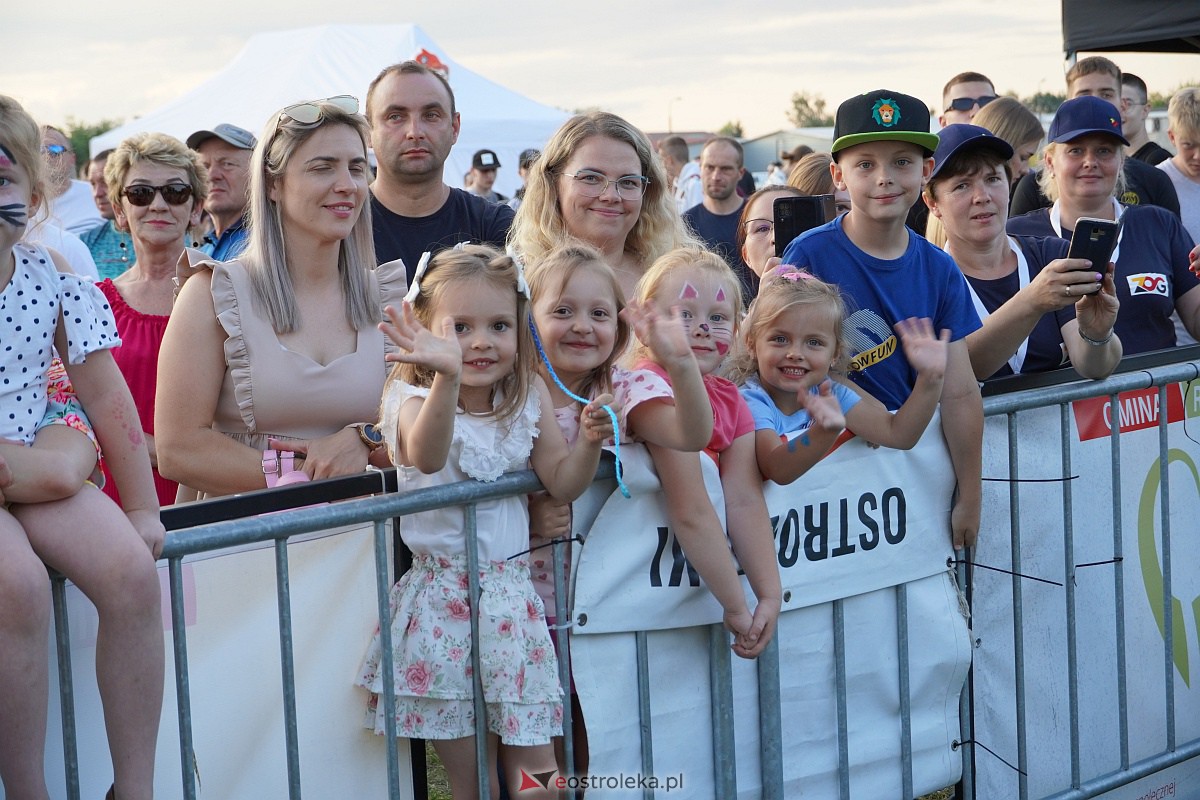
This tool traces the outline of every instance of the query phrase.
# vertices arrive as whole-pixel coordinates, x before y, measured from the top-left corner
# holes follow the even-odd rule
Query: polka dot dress
[[[50,367],[60,311],[65,324],[67,351],[64,359],[71,364],[82,364],[89,353],[120,346],[111,310],[96,286],[86,279],[58,272],[48,252],[39,246],[19,242],[13,249],[15,269],[11,281],[0,293],[0,437],[30,443],[46,411],[47,374]]]

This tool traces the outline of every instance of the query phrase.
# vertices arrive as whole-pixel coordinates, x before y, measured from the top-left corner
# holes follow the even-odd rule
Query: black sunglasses
[[[989,96],[983,96],[975,98],[969,97],[956,98],[950,102],[950,108],[957,111],[964,112],[971,110],[973,106],[977,105],[981,108],[997,98],[994,94]]]
[[[186,184],[172,184],[157,186],[139,184],[125,187],[122,193],[132,206],[142,207],[149,206],[153,201],[156,193],[161,193],[164,200],[173,207],[185,204],[192,198],[193,190],[191,186]]]

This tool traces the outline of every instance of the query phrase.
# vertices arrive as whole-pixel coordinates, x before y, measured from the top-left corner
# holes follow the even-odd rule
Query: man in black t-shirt
[[[371,206],[376,256],[380,264],[403,258],[410,284],[421,254],[426,250],[436,252],[462,242],[485,243],[503,247],[515,212],[509,208],[444,184],[444,165],[461,127],[451,88],[442,74],[414,61],[407,61],[385,68],[372,83],[367,93],[366,114],[371,126],[371,142],[378,163],[377,176],[371,187]]]
[[[1123,126],[1122,133],[1131,144],[1125,148],[1128,157],[1142,161],[1154,166],[1172,157],[1173,153],[1151,140],[1146,130],[1146,121],[1149,115],[1150,108],[1147,85],[1138,75],[1126,72],[1121,76],[1121,106]]]
[[[707,246],[725,260],[738,276],[747,302],[757,293],[758,280],[742,259],[737,243],[737,226],[746,200],[735,191],[744,172],[742,145],[732,138],[718,137],[709,141],[702,150],[700,166],[703,194],[702,202],[687,210],[683,216],[686,223]]]
[[[1157,205],[1170,211],[1178,217],[1180,213],[1178,196],[1168,176],[1151,165],[1133,158],[1126,158],[1124,163],[1125,191],[1116,199],[1126,205]],[[1115,63],[1104,57],[1094,56],[1079,60],[1067,73],[1067,99],[1088,95],[1097,96],[1122,109],[1121,72]],[[1031,171],[1019,181],[1014,192],[1010,209],[1010,218],[1053,204],[1041,193],[1037,183],[1039,171]]]

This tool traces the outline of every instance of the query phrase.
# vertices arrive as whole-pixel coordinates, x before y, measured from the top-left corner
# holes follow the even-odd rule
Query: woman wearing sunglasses
[[[257,145],[251,163],[248,248],[236,262],[209,262],[183,285],[165,335],[159,370],[159,402],[155,413],[163,472],[205,496],[250,491],[285,482],[360,473],[373,461],[388,463],[374,425],[387,369],[383,336],[377,328],[384,304],[400,305],[405,289],[404,268],[376,270],[368,201],[367,124],[354,97],[343,96],[289,106],[272,117]]]
[[[176,264],[185,248],[189,230],[199,223],[208,187],[208,177],[195,152],[173,137],[159,133],[141,133],[123,141],[109,157],[105,169],[105,179],[114,210],[114,225],[131,236],[135,259],[131,267],[115,279],[107,279],[99,285],[113,311],[122,345],[112,352],[135,401],[149,451],[159,503],[166,506],[175,502],[177,484],[159,474],[154,422],[156,384],[159,353],[172,308]],[[105,490],[119,504],[120,500],[113,480],[106,481]]]

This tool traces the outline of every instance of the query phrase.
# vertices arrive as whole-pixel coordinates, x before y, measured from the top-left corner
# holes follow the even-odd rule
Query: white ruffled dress
[[[400,736],[451,740],[474,735],[473,684],[464,508],[448,506],[403,518],[400,535],[414,554],[414,564],[393,588],[390,600],[397,724]],[[482,502],[476,508],[481,594],[478,612],[481,642],[482,683],[487,712],[487,728],[505,743],[524,746],[543,744],[561,733],[562,693],[557,674],[557,662],[545,623],[543,606],[530,581],[527,555],[519,555],[529,548],[528,513],[524,495]],[[503,425],[494,417],[457,413],[449,457],[442,471],[427,475],[412,467],[399,468],[405,490],[448,484],[472,478],[492,482],[506,472],[526,470],[540,414],[538,395],[533,392],[521,410]],[[371,691],[366,726],[378,733],[384,733],[382,650],[377,633],[368,649],[357,683]],[[408,398],[428,396],[428,389],[393,380],[384,392],[381,423],[392,458],[396,461],[396,424],[400,408]]]

